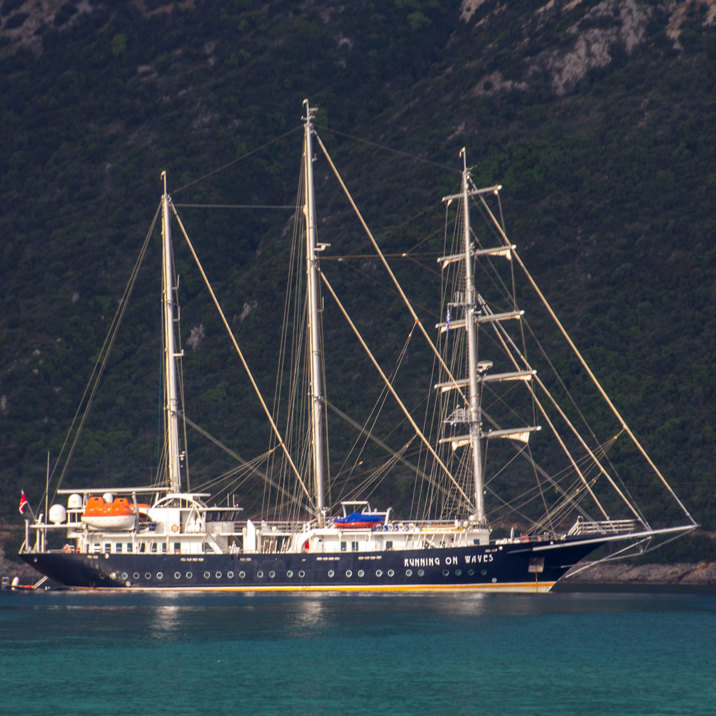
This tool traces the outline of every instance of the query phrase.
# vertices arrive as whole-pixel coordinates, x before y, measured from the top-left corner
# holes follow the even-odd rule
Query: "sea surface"
[[[574,592],[543,595],[452,594],[398,595],[292,594],[288,595],[228,594],[223,595],[88,593],[0,593],[0,714],[173,714],[393,714],[716,714],[716,593],[614,593]]]

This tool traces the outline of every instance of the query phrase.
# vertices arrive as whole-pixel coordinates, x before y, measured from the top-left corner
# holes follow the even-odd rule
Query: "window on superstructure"
[[[179,542],[175,542],[174,545],[174,552],[176,553],[180,553],[181,549],[181,545]]]
[[[111,543],[105,543],[104,546],[104,552],[106,553],[110,553],[111,551]]]
[[[158,551],[157,548],[157,544],[156,542],[152,542],[151,545],[151,551],[152,553],[156,553]]]
[[[358,542],[356,541],[352,541],[351,544],[351,551],[358,551]]]
[[[168,546],[166,542],[165,542],[163,543],[162,544],[162,553],[167,553],[168,551]]]
[[[126,552],[128,553],[132,553],[133,549],[133,544],[131,543],[127,543],[126,548]]]
[[[345,552],[347,550],[347,546],[345,542],[341,542],[340,544],[340,548],[342,552]]]
[[[115,546],[115,552],[118,553],[122,553],[122,543],[116,543]]]

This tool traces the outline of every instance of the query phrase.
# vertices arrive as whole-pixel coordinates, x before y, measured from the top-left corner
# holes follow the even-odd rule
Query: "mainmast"
[[[325,246],[316,244],[316,229],[315,206],[313,181],[312,122],[316,109],[310,107],[308,100],[304,100],[305,118],[304,150],[303,154],[305,199],[304,210],[306,225],[306,259],[309,348],[312,438],[314,489],[317,516],[320,526],[324,524],[326,510],[324,492],[327,480],[326,453],[324,430],[324,414],[325,398],[322,369],[322,348],[320,319],[321,303],[319,266],[317,255]]]
[[[480,435],[481,433],[481,398],[478,382],[478,342],[476,314],[476,300],[472,260],[468,181],[468,173],[466,159],[466,151],[463,147],[460,153],[463,159],[461,197],[463,208],[464,291],[465,311],[468,351],[468,371],[469,403],[468,407],[469,417],[468,424],[473,467],[474,494],[475,513],[472,518],[479,524],[484,523],[484,494]]]
[[[179,448],[178,409],[176,370],[176,360],[182,355],[175,352],[174,337],[174,288],[171,243],[171,233],[169,209],[169,196],[167,192],[166,172],[162,172],[163,187],[162,206],[162,278],[164,377],[165,391],[165,420],[167,457],[166,462],[168,478],[172,492],[177,493],[181,491],[180,453]]]

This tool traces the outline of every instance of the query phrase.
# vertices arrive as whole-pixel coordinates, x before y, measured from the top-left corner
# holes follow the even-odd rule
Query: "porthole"
[[[292,578],[293,576],[293,571],[289,570],[288,572],[287,570],[287,578]]]
[[[229,571],[228,573],[227,571],[227,578],[229,579],[233,579],[234,577],[234,573],[233,571]]]
[[[206,571],[203,574],[204,579],[209,579],[211,575],[210,572]]]
[[[239,573],[239,577],[240,579],[244,579],[246,575],[247,574],[243,571],[240,571]]]
[[[174,576],[175,580],[179,580],[181,577],[181,573],[177,571],[177,572],[174,573]]]
[[[146,580],[151,580],[151,573],[147,572],[146,571],[145,576],[144,574]]]
[[[333,578],[335,575],[335,574],[334,570],[329,570],[328,572],[328,576],[329,578]]]
[[[276,574],[274,570],[270,571],[268,576],[272,579],[275,578]]]
[[[474,575],[474,569],[469,569],[467,573],[469,577]]]
[[[423,577],[424,575],[424,571],[425,570],[421,569],[419,570],[418,571],[418,576]]]
[[[487,574],[487,570],[482,568],[480,572],[482,576],[486,576]]]
[[[359,578],[363,578],[365,575],[365,574],[364,570],[359,570],[357,574]]]
[[[455,571],[455,575],[457,576],[461,576],[462,574],[462,570],[460,569],[456,569]]]
[[[221,571],[217,571],[215,574],[216,579],[221,579],[222,577],[223,576]]]
[[[133,574],[133,578],[135,581],[140,579],[140,573],[138,572],[134,572]]]
[[[497,579],[493,577],[491,580],[492,583],[496,583],[497,581]]]
[[[123,572],[122,574],[122,578],[123,580],[127,580],[129,576],[127,572]]]
[[[393,577],[395,573],[393,569],[389,569],[387,573],[388,577]]]
[[[352,577],[352,570],[347,570],[345,574],[346,577],[348,578]]]
[[[383,570],[378,569],[375,573],[376,577],[382,577],[383,572],[381,571]]]
[[[193,578],[193,574],[190,570],[189,572],[186,572],[185,577],[190,580]]]
[[[299,578],[304,578],[305,576],[305,571],[301,570],[298,574]]]
[[[104,573],[100,573],[99,576],[101,580],[104,580],[106,576]]]
[[[442,571],[442,575],[446,577],[449,576],[449,570],[445,569],[443,570]]]
[[[110,578],[114,580],[115,579],[117,578],[117,573],[115,572],[111,572],[110,574]]]
[[[411,577],[412,575],[412,570],[410,569],[406,569],[405,573],[406,577]]]
[[[262,579],[264,575],[264,572],[262,571],[258,571],[256,574],[257,578]]]
[[[156,575],[157,580],[162,580],[163,578],[163,574],[162,572],[158,572]]]

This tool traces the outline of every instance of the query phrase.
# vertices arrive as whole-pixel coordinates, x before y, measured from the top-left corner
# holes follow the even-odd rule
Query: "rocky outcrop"
[[[10,580],[17,576],[22,584],[32,584],[38,581],[41,576],[33,569],[23,562],[6,559],[3,548],[0,546],[0,577],[6,577]]]
[[[599,564],[580,571],[575,570],[564,577],[565,583],[596,584],[641,584],[664,585],[709,585],[716,584],[716,562],[701,562],[699,563],[650,564],[609,563]]]

